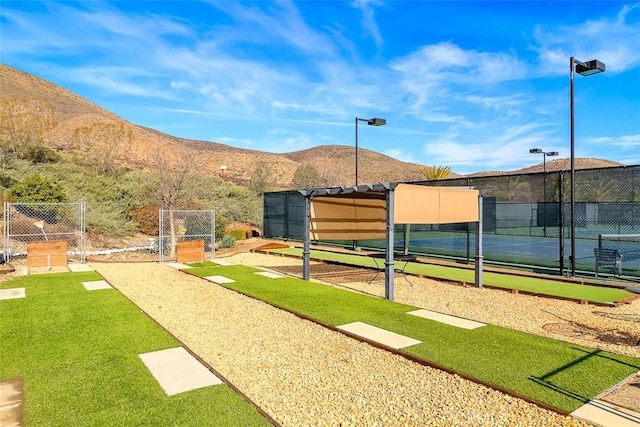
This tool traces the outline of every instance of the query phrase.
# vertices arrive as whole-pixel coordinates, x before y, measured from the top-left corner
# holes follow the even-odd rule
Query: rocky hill
[[[310,163],[331,178],[333,185],[354,183],[354,148],[347,146],[323,146],[292,153],[279,154],[238,148],[219,143],[182,139],[131,123],[61,87],[34,76],[0,64],[0,101],[13,100],[37,100],[55,111],[57,123],[45,136],[45,140],[57,150],[79,156],[86,155],[74,143],[74,134],[79,129],[98,124],[111,123],[126,129],[131,136],[129,146],[115,160],[126,168],[136,169],[148,167],[156,152],[171,152],[181,149],[192,152],[196,151],[202,165],[202,172],[221,175],[220,165],[227,165],[223,178],[241,184],[248,184],[253,170],[258,162],[265,162],[269,164],[278,180],[277,185],[286,189],[296,170],[302,163]],[[403,162],[370,150],[359,149],[359,182],[373,182],[420,179],[419,165]]]
[[[154,152],[170,153],[185,149],[187,153],[197,154],[202,173],[222,175],[224,179],[243,185],[249,184],[251,174],[258,162],[267,162],[277,178],[277,187],[287,188],[297,168],[303,164],[311,164],[330,179],[331,185],[352,184],[354,180],[355,151],[353,146],[326,145],[289,153],[274,153],[238,148],[215,142],[189,140],[176,137],[148,128],[131,123],[87,100],[57,85],[7,66],[0,64],[0,101],[15,100],[36,100],[54,110],[57,119],[55,127],[47,132],[44,139],[56,150],[80,157],[88,155],[74,143],[74,134],[80,129],[99,124],[110,123],[127,130],[130,137],[127,148],[114,158],[122,166],[133,169],[147,168],[153,160]],[[388,181],[414,181],[422,179],[418,164],[400,161],[380,153],[359,148],[359,183],[370,183]],[[596,159],[576,159],[576,168],[589,168],[621,165],[620,163]],[[476,173],[470,176],[480,176],[515,173],[541,172],[543,168],[541,164],[515,171],[503,172],[493,171]],[[554,159],[546,163],[547,171],[569,169],[569,159]],[[228,167],[223,173],[219,168],[222,164]],[[452,172],[452,177],[461,176]]]

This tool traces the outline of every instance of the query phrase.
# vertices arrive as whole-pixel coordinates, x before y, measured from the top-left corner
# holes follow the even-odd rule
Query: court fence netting
[[[520,268],[548,274],[567,275],[570,266],[571,246],[571,171],[554,171],[523,174],[511,174],[477,177],[467,177],[430,181],[411,182],[418,185],[469,187],[485,191],[483,203],[483,253],[486,264]],[[575,236],[575,262],[576,276],[594,276],[597,269],[600,276],[618,276],[622,279],[640,280],[640,207],[640,165],[575,170],[574,190]],[[473,264],[475,253],[475,228],[467,224],[451,224],[441,225],[425,224],[406,226],[396,223],[395,234],[396,250],[402,250],[406,242],[411,253],[432,257],[449,259]],[[264,193],[264,237],[289,241],[302,241],[304,234],[304,197],[296,190]],[[384,250],[384,240],[360,240],[356,245],[365,250]],[[617,250],[622,261],[606,263],[597,250],[604,248]],[[316,243],[352,248],[354,241],[321,241]]]

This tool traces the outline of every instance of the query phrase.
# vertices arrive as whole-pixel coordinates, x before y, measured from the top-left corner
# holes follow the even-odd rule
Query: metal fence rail
[[[67,245],[67,255],[69,260],[84,263],[85,259],[85,202],[71,203],[4,203],[4,259],[10,262],[12,258],[26,256],[28,243],[39,241],[65,241]]]
[[[441,186],[467,186],[486,191],[483,209],[484,260],[489,263],[516,266],[548,273],[566,274],[570,255],[570,171],[459,178],[434,181],[421,181],[413,184]],[[596,263],[594,249],[598,247],[599,234],[640,234],[640,165],[618,167],[576,170],[575,187],[575,258],[577,273],[583,275],[595,275]],[[409,234],[409,248],[412,253],[463,260],[473,262],[475,243],[474,230],[465,224],[431,225],[411,225]],[[288,240],[301,240],[303,235],[304,198],[296,191],[266,193],[264,197],[264,237]],[[619,274],[634,279],[640,278],[640,258],[624,261]],[[360,247],[384,249],[384,241],[358,241]],[[396,231],[396,242],[398,250],[404,246],[403,226],[397,226]],[[320,242],[350,247],[353,242]]]
[[[205,259],[209,259],[213,260],[215,256],[215,210],[170,210],[160,209],[159,214],[159,237],[154,249],[159,252],[159,262],[166,262],[176,259],[176,246],[178,242],[192,240],[204,240]]]

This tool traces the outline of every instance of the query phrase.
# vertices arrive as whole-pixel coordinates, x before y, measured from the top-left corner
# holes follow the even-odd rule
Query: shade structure
[[[310,240],[358,240],[384,238],[386,242],[385,247],[385,297],[393,301],[394,251],[394,224],[421,224],[476,223],[477,234],[476,245],[476,286],[482,287],[482,197],[479,191],[467,188],[433,187],[401,183],[380,183],[370,185],[300,190],[305,199],[305,226],[303,278],[308,281],[310,273]]]
[[[310,231],[312,240],[357,240],[386,238],[386,191],[365,191],[313,197],[311,203]],[[434,187],[400,183],[394,188],[395,194],[393,223],[398,224],[440,224],[474,222],[478,222],[478,190],[464,188]]]

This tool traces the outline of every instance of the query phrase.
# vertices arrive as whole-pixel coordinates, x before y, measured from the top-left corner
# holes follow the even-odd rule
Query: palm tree
[[[426,180],[440,180],[448,178],[451,173],[451,166],[425,166],[418,169],[422,173]]]

